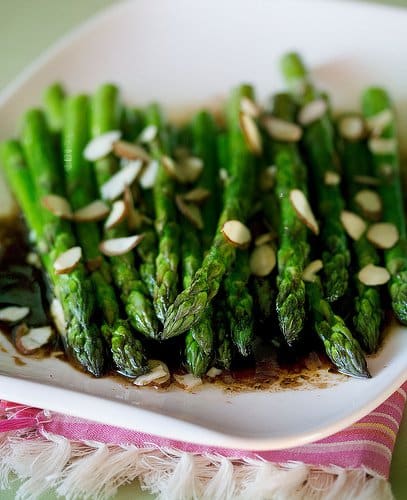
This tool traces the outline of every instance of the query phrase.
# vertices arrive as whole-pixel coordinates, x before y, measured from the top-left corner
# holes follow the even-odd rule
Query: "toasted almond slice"
[[[261,107],[251,99],[246,96],[241,97],[240,106],[240,110],[245,114],[253,118],[257,118],[261,116],[262,111]]]
[[[339,131],[341,136],[350,141],[356,141],[362,139],[365,135],[366,131],[364,119],[359,115],[354,114],[342,117],[339,122]]]
[[[193,183],[198,179],[201,174],[204,167],[203,161],[200,157],[191,156],[184,159],[179,165],[179,167],[182,172],[181,177],[185,179],[187,183]]]
[[[360,175],[355,175],[353,179],[355,183],[371,186],[376,186],[380,185],[380,182],[378,178],[370,176]]]
[[[335,186],[339,185],[341,181],[341,177],[337,172],[333,171],[326,171],[324,177],[324,183],[329,186]]]
[[[297,142],[301,139],[302,135],[302,131],[301,127],[294,123],[271,116],[264,118],[262,123],[265,128],[270,136],[274,139],[279,141],[292,142]]]
[[[100,200],[95,200],[95,201],[76,211],[73,215],[74,220],[78,222],[98,221],[104,219],[108,215],[110,210],[108,205],[104,201]]]
[[[133,384],[138,386],[157,385],[162,385],[168,382],[170,378],[170,373],[168,368],[166,364],[161,361],[157,360],[149,360],[148,364],[150,369],[148,373],[140,376],[134,379]]]
[[[190,150],[186,147],[182,146],[179,146],[175,148],[173,154],[174,154],[174,158],[178,161],[181,161],[185,159],[190,156],[191,156],[191,154]]]
[[[376,266],[372,264],[368,264],[359,271],[358,275],[358,279],[364,284],[368,286],[375,286],[382,285],[388,282],[390,278],[390,274],[386,268],[380,266]]]
[[[176,180],[179,180],[179,175],[178,171],[179,167],[175,160],[167,155],[163,155],[161,159],[161,163],[163,167],[169,176]]]
[[[358,215],[352,212],[345,210],[341,212],[340,217],[341,222],[347,233],[353,240],[357,241],[362,235],[366,231],[367,225],[365,221]]]
[[[175,374],[174,377],[177,383],[178,382],[185,390],[190,391],[195,388],[201,385],[202,385],[202,379],[193,375],[189,373],[188,374],[182,375]]]
[[[196,227],[201,230],[204,226],[204,224],[201,212],[199,208],[196,204],[191,203],[187,203],[181,196],[177,195],[175,199],[177,207],[182,214]]]
[[[264,192],[270,191],[274,186],[277,169],[276,165],[271,165],[262,170],[260,174],[259,185],[260,189]]]
[[[357,204],[360,208],[365,216],[370,219],[376,220],[380,217],[382,210],[382,202],[380,197],[377,192],[367,189],[363,189],[356,194],[354,199]]]
[[[118,130],[113,130],[102,134],[92,139],[86,146],[83,154],[86,160],[91,161],[96,161],[104,157],[110,153],[113,149],[113,144],[120,139],[122,133]]]
[[[106,229],[110,229],[116,226],[122,222],[125,218],[128,213],[126,203],[122,200],[118,200],[113,203],[111,212],[105,222],[104,226]]]
[[[154,186],[159,167],[159,162],[155,160],[152,160],[146,167],[143,172],[140,178],[140,186],[144,189],[150,189]]]
[[[147,125],[142,131],[138,137],[138,142],[139,142],[147,144],[153,141],[157,136],[158,132],[158,128],[154,125]]]
[[[190,202],[200,204],[207,200],[211,195],[210,191],[204,188],[198,187],[182,195],[182,197],[186,202]]]
[[[322,98],[318,98],[302,107],[299,113],[298,117],[298,121],[301,125],[306,126],[318,120],[326,114],[328,107],[326,100]]]
[[[235,247],[244,248],[248,246],[251,240],[251,234],[249,229],[244,224],[237,220],[229,220],[224,223],[221,231],[226,240]]]
[[[260,235],[256,238],[254,242],[255,246],[260,246],[270,242],[276,239],[277,235],[275,232],[270,232],[272,231],[265,233]]]
[[[229,175],[228,171],[224,168],[220,168],[219,171],[219,178],[222,184],[225,185],[226,185],[229,180]]]
[[[85,264],[87,269],[89,272],[93,272],[100,268],[103,262],[103,259],[101,255],[99,255],[95,257],[95,258],[87,260]]]
[[[42,206],[48,210],[56,216],[65,219],[72,219],[72,212],[71,207],[67,199],[61,196],[53,194],[45,195],[41,200]]]
[[[51,303],[50,308],[50,314],[54,322],[56,328],[59,333],[64,337],[66,333],[66,324],[65,315],[61,303],[58,299],[54,298]]]
[[[391,138],[386,138],[374,137],[369,140],[368,145],[369,149],[373,154],[380,155],[387,155],[395,153],[397,149],[397,143],[395,139]]]
[[[249,149],[253,154],[260,155],[263,149],[262,138],[258,127],[255,121],[251,116],[241,112],[239,116],[240,126],[244,136],[246,144]]]
[[[256,276],[264,277],[270,274],[274,268],[276,264],[276,256],[275,251],[269,244],[264,244],[259,246],[255,247],[250,257],[249,261],[251,273]]]
[[[319,227],[311,208],[308,201],[306,197],[302,191],[298,189],[295,189],[290,191],[289,197],[292,205],[297,214],[301,221],[305,223],[312,232],[317,235],[319,234]]]
[[[39,255],[35,252],[29,252],[26,257],[26,263],[38,269],[40,269],[42,268],[41,261]]]
[[[323,263],[321,259],[316,259],[308,264],[303,271],[302,278],[305,281],[310,282],[314,282],[316,278],[316,274],[323,268]]]
[[[20,321],[28,315],[30,311],[29,307],[17,306],[8,306],[0,309],[0,321],[10,323],[14,323]]]
[[[381,249],[389,249],[393,247],[398,241],[399,237],[399,233],[397,228],[394,224],[385,222],[379,222],[371,225],[367,232],[367,238],[372,244]]]
[[[136,160],[120,170],[101,186],[102,199],[113,200],[122,195],[124,191],[126,186],[130,186],[134,182],[141,171],[143,165],[140,160]]]
[[[48,343],[51,339],[53,334],[53,329],[49,326],[41,326],[43,327],[31,328],[19,328],[16,333],[15,339],[16,347],[22,354],[26,355],[35,353],[39,349]]]
[[[392,109],[385,109],[380,112],[366,119],[367,127],[372,136],[376,137],[380,136],[387,126],[392,122],[394,117]]]
[[[148,162],[152,159],[144,148],[136,144],[126,141],[120,140],[113,143],[113,151],[116,156],[130,160],[140,160],[144,162]]]
[[[54,262],[53,266],[56,274],[67,274],[74,270],[77,266],[82,256],[82,250],[80,246],[75,246],[62,253],[58,257]]]
[[[102,241],[99,246],[100,251],[105,255],[110,256],[115,256],[122,255],[130,251],[138,245],[144,238],[144,233],[139,235],[134,235],[126,237],[115,238]]]
[[[215,378],[221,374],[222,372],[222,370],[215,367],[211,367],[206,374],[207,377],[211,378]]]

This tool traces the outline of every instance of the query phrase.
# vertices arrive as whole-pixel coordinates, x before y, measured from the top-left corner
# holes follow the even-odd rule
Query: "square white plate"
[[[286,50],[295,49],[301,52],[321,85],[332,93],[335,108],[354,108],[362,89],[373,82],[385,85],[394,97],[399,113],[402,134],[407,132],[407,45],[405,41],[407,11],[346,2],[287,0],[208,0],[200,2],[185,0],[137,0],[114,6],[84,25],[43,56],[0,96],[0,139],[15,135],[19,117],[27,107],[38,104],[44,87],[56,80],[62,81],[70,91],[93,91],[100,82],[113,81],[120,86],[126,101],[139,105],[158,99],[173,115],[208,103],[217,105],[230,88],[243,80],[254,83],[262,99],[282,87],[276,62]],[[327,388],[229,394],[212,387],[205,387],[192,394],[175,389],[167,392],[141,390],[108,378],[96,380],[82,374],[57,359],[27,360],[25,366],[15,365],[13,347],[2,336],[0,343],[8,352],[0,352],[0,397],[11,400],[176,439],[211,445],[261,450],[291,447],[324,437],[345,427],[373,409],[392,393],[407,378],[407,330],[395,326],[379,355],[368,361],[373,377],[370,381],[350,379]],[[9,201],[2,187],[0,205],[4,213],[7,209]]]

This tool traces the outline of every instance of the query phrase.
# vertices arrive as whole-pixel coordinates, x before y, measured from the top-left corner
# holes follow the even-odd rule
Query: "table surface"
[[[105,6],[113,4],[116,0],[72,0],[65,2],[50,0],[0,0],[0,59],[1,63],[0,80],[0,91],[29,63],[35,58],[46,48],[64,34],[84,20]],[[390,479],[396,499],[400,500],[406,497],[407,489],[407,426],[407,413],[401,426],[394,453]],[[116,498],[120,500],[131,499],[145,500],[154,498],[141,491],[137,484],[133,484],[120,488]],[[9,490],[0,492],[2,500],[11,500],[15,498],[16,485]],[[374,0],[374,3],[383,3],[407,7],[407,0]],[[48,494],[41,497],[42,500],[50,500],[56,498],[53,494]]]

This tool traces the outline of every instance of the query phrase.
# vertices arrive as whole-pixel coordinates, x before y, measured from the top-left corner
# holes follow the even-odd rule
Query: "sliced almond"
[[[111,212],[106,220],[104,225],[105,229],[110,229],[116,226],[122,222],[125,218],[128,213],[127,206],[123,200],[118,200],[113,203]]]
[[[251,273],[256,276],[264,277],[270,274],[274,268],[276,264],[276,255],[275,251],[269,244],[264,244],[259,246],[255,247],[250,257],[249,261]]]
[[[365,123],[362,117],[358,115],[349,115],[341,118],[339,122],[339,131],[341,136],[350,141],[356,141],[361,139],[365,136],[366,130]]]
[[[130,251],[138,245],[144,238],[144,233],[139,235],[134,235],[126,237],[115,238],[102,241],[99,246],[100,251],[105,255],[110,256],[117,256],[125,254]]]
[[[368,264],[359,271],[358,275],[358,279],[364,284],[368,286],[375,286],[382,285],[388,282],[390,278],[390,274],[386,268],[380,266],[376,266],[372,264]]]
[[[45,195],[41,200],[42,206],[52,213],[56,216],[65,219],[72,219],[72,210],[70,205],[67,199],[61,196],[53,194]]]
[[[260,106],[251,99],[246,96],[241,97],[240,106],[240,110],[245,114],[253,118],[259,118],[262,112],[262,110]]]
[[[376,186],[380,185],[380,182],[378,178],[370,176],[364,175],[354,175],[353,179],[355,183],[361,184],[369,186]]]
[[[148,125],[148,126],[144,128],[138,137],[138,142],[139,142],[147,144],[152,142],[157,136],[158,132],[158,128],[154,125]]]
[[[141,175],[140,180],[139,182],[141,187],[144,189],[150,189],[154,186],[159,167],[159,162],[155,160],[150,161],[148,164]]]
[[[310,282],[314,282],[316,278],[317,273],[323,268],[323,263],[321,259],[316,259],[308,264],[303,271],[302,278],[305,281]]]
[[[395,139],[391,138],[385,138],[375,137],[370,139],[368,143],[369,150],[374,154],[379,155],[390,155],[396,152],[397,148],[397,143]]]
[[[220,168],[219,171],[219,178],[222,184],[225,185],[226,185],[229,180],[229,175],[228,171],[224,168]]]
[[[253,154],[258,155],[262,153],[263,146],[262,142],[262,138],[258,127],[255,121],[251,116],[241,112],[239,116],[241,130],[242,130],[246,144],[248,148]]]
[[[75,246],[62,253],[58,257],[54,262],[53,266],[56,274],[67,274],[74,270],[80,262],[82,255],[82,250],[80,246]]]
[[[271,242],[276,239],[277,235],[275,232],[270,232],[272,231],[259,235],[258,238],[257,236],[254,242],[255,246],[260,246]]]
[[[262,170],[260,174],[259,182],[259,186],[262,191],[265,192],[269,191],[274,187],[277,168],[275,165],[271,165]]]
[[[206,374],[206,376],[210,378],[214,378],[218,376],[222,373],[222,370],[215,367],[211,367]]]
[[[65,336],[66,332],[66,324],[65,315],[61,303],[58,299],[54,298],[51,303],[50,308],[50,314],[57,330],[60,335]]]
[[[221,230],[223,235],[228,242],[235,247],[244,248],[248,246],[251,240],[251,234],[249,229],[244,224],[237,220],[229,220],[224,223]]]
[[[337,172],[333,171],[326,171],[324,177],[324,183],[329,186],[335,186],[339,185],[341,181],[341,177]]]
[[[109,200],[113,200],[122,195],[124,191],[126,186],[130,186],[136,179],[141,171],[143,165],[140,160],[136,160],[119,171],[115,174],[106,182],[101,186],[101,194],[103,199]]]
[[[301,139],[302,135],[302,131],[301,127],[294,123],[274,117],[270,116],[264,119],[262,123],[265,128],[270,136],[274,139],[279,141],[290,142],[297,142]]]
[[[130,160],[140,160],[144,162],[148,162],[152,159],[144,148],[136,144],[126,141],[120,140],[113,143],[113,150],[114,154],[120,158],[124,158]]]
[[[381,135],[387,126],[391,124],[394,118],[393,110],[389,109],[385,109],[375,115],[370,117],[366,119],[367,127],[372,136],[377,137]]]
[[[202,159],[198,157],[193,156],[189,156],[182,161],[179,165],[180,169],[181,169],[182,173],[181,177],[185,178],[187,183],[193,183],[198,179],[201,174],[204,167],[204,164]]]
[[[358,215],[352,212],[345,210],[341,212],[340,217],[341,222],[347,233],[352,239],[356,241],[363,235],[366,230],[367,226],[366,222]]]
[[[190,391],[195,388],[201,385],[202,385],[202,379],[193,375],[189,373],[188,374],[182,375],[174,374],[174,378],[182,387],[188,391]]]
[[[199,208],[196,204],[192,203],[187,203],[181,196],[177,195],[175,199],[177,207],[182,214],[196,227],[201,230],[204,226],[204,224],[201,212]]]
[[[207,200],[211,195],[210,191],[204,188],[198,187],[182,195],[182,197],[186,202],[190,202],[200,204]]]
[[[138,386],[157,385],[162,385],[168,382],[170,378],[170,373],[168,368],[166,364],[161,361],[157,360],[149,360],[148,364],[150,369],[148,373],[140,376],[134,379],[133,384]]]
[[[30,311],[29,307],[17,306],[8,306],[0,309],[0,321],[10,323],[14,323],[20,321],[28,315]]]
[[[378,223],[372,224],[369,228],[367,232],[367,238],[372,244],[381,249],[390,249],[398,242],[399,238],[399,232],[397,228],[394,224],[385,222]]]
[[[312,232],[317,235],[319,234],[319,227],[315,217],[312,210],[306,197],[302,191],[298,189],[295,189],[290,191],[289,197],[292,205],[297,214],[301,221],[305,223]]]
[[[324,116],[327,111],[328,107],[326,100],[322,98],[318,98],[302,107],[299,113],[298,117],[298,121],[301,125],[306,126],[318,120]]]
[[[104,157],[110,153],[113,149],[113,144],[120,139],[122,133],[118,130],[113,130],[102,134],[94,138],[89,142],[85,148],[84,152],[84,156],[86,160],[91,161],[96,161]]]
[[[183,146],[179,146],[174,149],[174,157],[177,161],[181,161],[185,159],[190,156],[191,156],[190,150],[187,147]]]
[[[100,200],[95,200],[95,201],[76,211],[73,215],[74,220],[78,222],[98,221],[104,219],[109,213],[110,209],[108,205],[104,201]]]
[[[88,271],[92,273],[93,272],[100,268],[103,262],[103,260],[102,256],[98,255],[98,256],[92,259],[87,260],[85,264]]]
[[[29,252],[26,257],[26,263],[38,269],[40,269],[42,268],[41,261],[39,255],[35,252]]]
[[[380,217],[382,210],[382,202],[380,197],[377,192],[367,189],[363,189],[356,194],[354,199],[357,205],[358,205],[365,216],[370,219],[376,220]]]
[[[16,347],[22,354],[27,355],[35,353],[39,349],[49,343],[51,339],[53,334],[53,329],[49,326],[41,326],[43,327],[29,328],[19,328],[17,332],[15,338]]]

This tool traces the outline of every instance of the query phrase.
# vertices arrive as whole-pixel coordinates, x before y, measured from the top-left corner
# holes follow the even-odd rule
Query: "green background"
[[[23,69],[45,49],[64,34],[102,8],[118,2],[113,0],[0,0],[0,91]],[[392,487],[397,500],[401,500],[407,496],[407,418],[406,414],[399,434],[393,459],[391,474]],[[122,500],[129,499],[146,500],[154,497],[141,492],[137,485],[131,485],[121,488],[116,498]],[[390,1],[376,0],[370,3],[382,3],[407,7],[407,0],[396,0]],[[12,500],[15,496],[15,487],[6,492],[0,491],[1,500]],[[51,500],[55,495],[45,495],[43,499]]]

